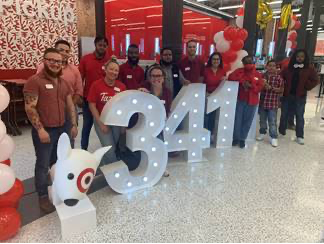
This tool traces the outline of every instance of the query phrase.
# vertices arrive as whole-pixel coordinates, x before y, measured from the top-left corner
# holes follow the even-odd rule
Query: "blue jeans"
[[[116,126],[109,126],[110,130],[107,134],[103,133],[100,128],[97,122],[95,120],[94,122],[94,127],[101,144],[103,147],[107,146],[111,146],[111,149],[103,156],[101,161],[100,166],[109,164],[118,161],[118,159],[116,155],[116,151],[117,149],[120,136],[120,127]]]
[[[35,186],[39,196],[48,195],[48,174],[50,167],[56,163],[57,159],[57,146],[60,135],[64,132],[65,129],[63,125],[62,127],[48,128],[44,128],[48,133],[50,137],[50,143],[42,143],[39,138],[38,133],[33,127],[31,132],[32,138],[36,156],[35,173]]]
[[[243,101],[237,100],[236,110],[235,117],[234,128],[233,137],[233,141],[245,141],[247,137],[252,124],[257,107],[257,105],[249,105],[247,102]]]
[[[259,129],[260,134],[266,134],[268,125],[269,125],[269,133],[271,138],[278,138],[277,127],[277,109],[265,109],[261,106],[259,107],[260,123],[260,131]]]
[[[83,108],[83,125],[81,139],[81,149],[86,150],[88,149],[89,142],[89,138],[90,134],[93,124],[93,116],[89,108],[89,105],[87,101],[84,101]]]
[[[298,97],[289,95],[288,97],[282,97],[281,104],[281,116],[280,121],[279,132],[284,135],[286,134],[287,124],[288,126],[289,113],[289,109],[293,107],[293,113],[296,117],[296,136],[300,138],[304,138],[304,117],[306,101],[306,96],[302,97]]]

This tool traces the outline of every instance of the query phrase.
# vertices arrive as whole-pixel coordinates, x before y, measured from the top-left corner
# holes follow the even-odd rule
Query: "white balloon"
[[[9,105],[10,97],[8,92],[4,86],[0,85],[0,113],[4,111],[7,107]]]
[[[234,63],[231,64],[231,71],[235,71],[236,69],[241,68],[243,67],[243,63],[242,63],[241,59],[237,59]]]
[[[224,37],[223,33],[225,32],[221,31],[219,32],[217,32],[214,36],[214,42],[216,43],[222,40],[225,40]]]
[[[9,166],[4,164],[0,164],[0,195],[5,193],[9,191],[11,189],[15,182],[15,176],[14,172]]]
[[[295,20],[291,19],[290,26],[291,30],[295,25]]]
[[[4,123],[0,120],[0,140],[1,142],[6,134],[6,127]]]
[[[0,142],[0,161],[3,161],[9,159],[13,152],[15,148],[15,145],[12,139],[12,138],[7,135],[6,134]]]
[[[216,50],[221,53],[223,53],[229,50],[230,48],[230,42],[224,39],[225,40],[218,41],[216,44]]]
[[[244,16],[238,16],[236,19],[236,24],[239,28],[243,28],[243,26]]]
[[[248,52],[242,49],[243,50],[239,50],[237,53],[237,59],[235,60],[241,60],[245,57],[248,56]]]
[[[289,40],[287,40],[286,45],[286,49],[290,49],[292,46],[292,42]]]

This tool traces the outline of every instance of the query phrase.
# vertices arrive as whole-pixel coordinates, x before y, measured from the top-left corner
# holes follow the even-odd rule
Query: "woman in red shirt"
[[[209,56],[208,62],[204,71],[204,78],[203,83],[207,84],[206,85],[206,96],[208,96],[217,89],[221,82],[226,78],[226,74],[224,70],[223,69],[223,63],[221,54],[217,52],[215,52]],[[212,134],[213,135],[213,131],[215,126],[216,115],[216,111],[213,111],[213,112],[206,115],[205,118],[205,128],[207,128]],[[213,145],[214,141],[214,136],[213,136],[211,138],[211,142]]]
[[[116,152],[115,154],[117,144],[121,133],[121,128],[117,126],[109,126],[102,123],[100,119],[100,115],[105,105],[112,97],[121,92],[126,90],[126,86],[120,81],[116,80],[118,76],[119,72],[119,64],[114,60],[109,60],[105,65],[105,70],[106,74],[105,78],[100,79],[94,82],[91,87],[87,98],[89,105],[90,110],[94,118],[94,126],[97,134],[102,146],[107,146],[111,145],[112,147],[104,156],[102,160],[103,164],[108,164],[117,161]]]

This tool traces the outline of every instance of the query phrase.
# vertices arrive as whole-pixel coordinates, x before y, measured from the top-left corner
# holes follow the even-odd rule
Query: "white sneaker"
[[[303,145],[304,145],[304,138],[298,137],[297,136],[297,140],[296,140],[298,144]]]
[[[265,134],[259,134],[256,138],[257,141],[263,141],[265,136]]]
[[[271,140],[271,144],[273,147],[277,147],[278,145],[278,139],[272,138]]]

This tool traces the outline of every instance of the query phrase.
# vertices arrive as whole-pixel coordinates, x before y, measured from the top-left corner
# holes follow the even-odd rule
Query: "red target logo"
[[[91,184],[94,177],[95,172],[94,171],[92,168],[88,168],[84,170],[83,170],[78,177],[77,182],[77,186],[80,192],[85,193],[89,188]]]

